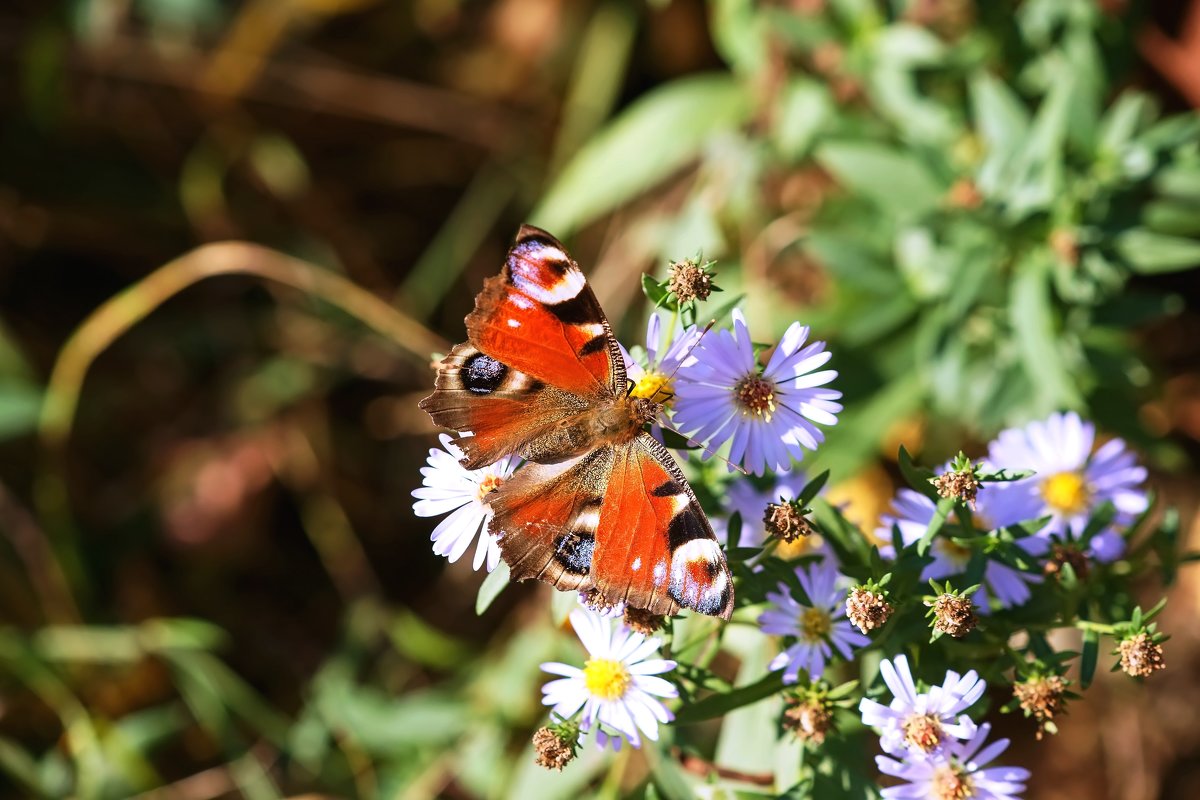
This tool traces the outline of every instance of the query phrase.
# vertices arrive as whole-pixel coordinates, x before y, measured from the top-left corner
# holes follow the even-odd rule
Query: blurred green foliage
[[[601,229],[623,264],[608,273],[614,323],[641,315],[636,280],[613,280],[699,251],[717,261],[721,286],[745,296],[756,326],[777,333],[798,317],[830,340],[848,410],[812,466],[844,479],[876,459],[886,432],[908,419],[927,419],[926,449],[935,456],[1056,408],[1075,408],[1143,446],[1165,466],[1182,466],[1182,451],[1139,425],[1138,407],[1157,392],[1155,365],[1135,334],[1184,308],[1164,274],[1200,264],[1200,122],[1194,114],[1162,114],[1156,94],[1134,87],[1139,7],[1113,13],[1091,0],[765,2],[712,0],[701,54],[681,73],[647,70],[637,57],[686,33],[647,21],[687,3],[499,4],[484,45],[474,46],[454,23],[485,12],[454,0],[405,4],[78,0],[30,12],[20,32],[0,31],[15,70],[4,133],[4,181],[38,190],[0,199],[5,237],[26,249],[30,272],[44,265],[38,230],[71,231],[75,250],[109,248],[116,274],[71,273],[81,285],[44,290],[72,326],[97,298],[145,278],[132,266],[213,239],[251,235],[389,295],[408,317],[460,336],[459,319],[515,216],[594,245]],[[698,780],[665,745],[610,763],[592,749],[560,776],[535,767],[527,736],[541,722],[539,662],[579,656],[546,614],[524,614],[497,577],[478,598],[485,626],[453,636],[388,595],[429,586],[430,557],[396,574],[370,568],[384,546],[361,533],[373,524],[423,545],[427,532],[404,511],[425,441],[359,466],[363,420],[383,419],[392,438],[419,430],[402,414],[368,414],[348,400],[365,381],[403,384],[397,406],[427,386],[426,357],[401,340],[381,345],[318,299],[276,293],[280,311],[263,314],[261,299],[212,295],[219,315],[174,305],[150,332],[139,373],[126,355],[86,406],[94,449],[84,458],[34,440],[58,340],[29,348],[0,326],[0,437],[11,444],[0,522],[9,538],[11,625],[0,632],[4,704],[0,760],[10,796],[118,798],[170,785],[184,796],[268,798],[305,791],[362,797],[581,797],[615,797],[633,786],[647,797],[691,797]],[[195,432],[215,433],[208,449],[169,451],[186,490],[203,483],[189,458],[223,466],[261,450],[267,476],[285,487],[306,542],[175,558],[187,567],[155,582],[180,592],[148,614],[97,599],[135,589],[144,568],[172,560],[148,544],[165,538],[174,485],[151,488],[160,465],[137,416],[162,420],[163,407],[187,420],[162,435],[185,445]],[[712,723],[721,708],[693,706],[687,755],[793,781],[804,755],[796,742],[775,743],[775,705],[747,705]],[[208,599],[195,574],[222,573],[238,591],[243,557],[270,564],[302,589],[271,598],[283,612],[256,617],[231,597],[226,629],[195,617]],[[128,99],[108,138],[70,130],[93,77],[106,71],[188,97],[176,107]],[[740,699],[770,695],[762,637],[731,626],[720,657]],[[396,135],[368,159],[350,164],[359,141],[308,120],[315,107],[358,122],[422,128],[438,145]],[[304,37],[326,24],[344,36],[330,48],[377,74],[340,84],[326,57],[304,52]],[[793,796],[849,796],[869,791],[833,771],[842,745]],[[379,75],[402,56],[413,82],[460,84],[446,95],[386,86]],[[266,514],[251,501],[211,529],[258,530]],[[332,162],[369,197],[354,207],[329,190]],[[676,620],[675,640],[705,642],[710,619]],[[156,394],[154,378],[183,372],[182,360],[197,376],[172,394]],[[413,268],[392,277],[353,231]],[[454,610],[469,614],[476,588],[451,584],[430,607],[467,596]],[[400,164],[425,168],[415,189],[392,179]],[[121,312],[140,319],[167,299],[138,307],[136,291]],[[251,675],[240,673],[247,650],[271,653]],[[257,123],[234,102],[240,86],[259,107]],[[108,421],[122,403],[134,408],[127,430]],[[47,223],[25,199],[66,210]],[[201,120],[175,153],[179,120]],[[81,473],[110,491],[70,490]],[[63,146],[57,159],[28,145],[46,139]],[[117,490],[95,478],[134,472]],[[228,72],[209,68],[216,55],[234,58]],[[275,104],[298,114],[290,133]],[[51,312],[25,325],[65,324]],[[403,214],[381,197],[404,194]],[[112,160],[91,157],[100,138]]]

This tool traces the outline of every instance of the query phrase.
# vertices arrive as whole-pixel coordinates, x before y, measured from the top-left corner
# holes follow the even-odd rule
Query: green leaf
[[[476,601],[476,614],[481,616],[510,582],[510,570],[506,562],[501,560],[496,569],[490,573],[480,586]]]
[[[1083,642],[1083,648],[1080,669],[1080,679],[1081,687],[1085,689],[1089,687],[1093,679],[1098,661],[1100,634],[1095,630],[1090,628],[1084,631]]]
[[[670,295],[668,289],[660,284],[653,276],[648,273],[644,273],[641,277],[642,290],[646,297],[656,308],[662,306],[667,303]]]
[[[816,153],[816,160],[848,188],[873,202],[882,209],[896,216],[905,217],[923,214],[936,209],[947,188],[929,169],[923,162],[910,151],[900,150],[876,142],[843,140],[827,143],[819,147]]]
[[[707,141],[717,134],[737,129],[749,116],[751,109],[750,95],[730,74],[710,73],[674,80],[642,96],[577,152],[552,185],[531,217],[533,222],[563,237],[651,188],[699,155]]]
[[[1134,228],[1119,235],[1116,240],[1116,249],[1123,259],[1138,273],[1149,274],[1172,272],[1191,268],[1200,265],[1200,241],[1186,238],[1157,233],[1141,228]]]
[[[43,399],[42,391],[31,384],[15,381],[8,381],[0,384],[0,441],[30,433],[36,427]]]
[[[929,480],[936,476],[933,471],[926,468],[916,466],[906,448],[901,444],[898,454],[898,465],[902,474],[909,486],[935,502],[939,499],[935,489]]]
[[[1034,257],[1020,266],[1014,279],[1009,313],[1023,367],[1038,396],[1038,410],[1048,412],[1060,407],[1080,408],[1082,404],[1077,388],[1072,382],[1059,344],[1050,294],[1048,261]]]
[[[680,709],[676,715],[676,724],[691,724],[721,716],[731,711],[760,701],[783,689],[783,674],[781,670],[769,674],[755,683],[735,689],[727,693],[716,694]]]
[[[818,82],[806,79],[793,79],[783,91],[773,128],[774,140],[784,158],[795,161],[805,156],[820,130],[830,116],[832,107],[828,89]]]
[[[933,539],[943,526],[950,512],[954,507],[956,502],[954,498],[941,498],[938,502],[933,516],[929,523],[928,527],[917,544],[917,553],[924,556],[928,551]]]

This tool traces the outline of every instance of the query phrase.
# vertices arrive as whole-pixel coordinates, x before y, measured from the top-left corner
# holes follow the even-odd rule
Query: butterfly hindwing
[[[564,590],[590,588],[596,532],[608,477],[612,473],[614,447],[602,447],[578,457],[558,464],[527,464],[488,499],[493,515],[488,531],[497,537],[513,580],[540,579]]]
[[[582,397],[600,397],[623,393],[625,386],[624,363],[606,318],[582,272],[555,237],[537,228],[523,225],[509,252],[501,274],[487,280],[466,323],[470,341],[488,356],[539,381]]]
[[[733,582],[724,554],[699,503],[671,455],[656,439],[644,432],[616,450],[595,536],[596,542],[592,564],[592,585],[610,602],[622,601],[657,614],[670,615],[681,607],[728,619],[733,610]]]

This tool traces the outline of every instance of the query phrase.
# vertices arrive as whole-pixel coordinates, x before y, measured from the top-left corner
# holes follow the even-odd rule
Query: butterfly
[[[485,498],[493,513],[489,525],[514,580],[540,579],[562,590],[593,591],[608,604],[622,603],[660,615],[673,615],[683,608],[728,619],[735,603],[732,576],[709,521],[674,458],[645,428],[660,414],[661,405],[633,395],[621,351],[595,294],[562,244],[543,230],[525,224],[520,229],[500,274],[486,280],[466,321],[468,342],[455,346],[438,364],[434,392],[419,403],[438,425],[461,433],[452,441],[461,451],[465,469],[478,469],[514,453],[527,463]]]

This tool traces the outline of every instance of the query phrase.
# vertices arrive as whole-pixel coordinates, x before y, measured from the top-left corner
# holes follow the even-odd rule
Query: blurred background
[[[463,338],[462,318],[522,221],[540,224],[572,246],[626,345],[640,342],[646,316],[638,277],[702,250],[767,338],[799,318],[830,342],[848,409],[809,469],[833,470],[832,497],[870,528],[899,482],[894,460],[900,442],[930,463],[1056,408],[1076,408],[1139,450],[1161,500],[1180,508],[1180,544],[1200,539],[1200,124],[1200,2],[1112,0],[713,0],[248,0],[8,0],[0,12],[0,794],[13,797],[548,797],[637,794],[651,764],[587,758],[562,777],[534,768],[527,741],[540,722],[538,662],[579,655],[551,626],[543,587],[510,587],[478,618],[479,574],[431,554],[431,521],[412,517],[410,496],[435,431],[415,403],[432,388],[431,356]],[[1143,685],[1101,679],[1046,741],[1034,742],[1031,723],[1005,718],[1012,760],[1034,770],[1029,798],[1191,798],[1200,794],[1200,592],[1187,571],[1169,591],[1167,669]]]

